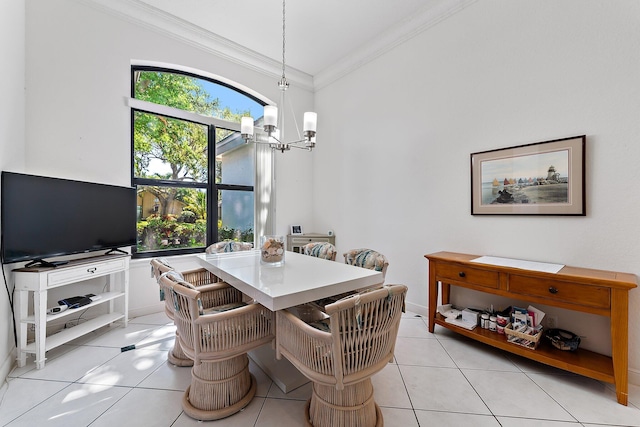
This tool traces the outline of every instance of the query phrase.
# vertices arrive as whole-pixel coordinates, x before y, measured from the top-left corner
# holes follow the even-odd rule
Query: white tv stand
[[[26,364],[26,354],[35,354],[36,369],[44,367],[46,358],[45,352],[99,328],[120,320],[126,328],[128,320],[129,255],[110,254],[70,261],[69,263],[55,268],[49,267],[40,267],[24,268],[13,270],[15,277],[15,300],[17,335],[17,363],[20,368]],[[96,278],[107,275],[106,292],[99,294],[101,298],[79,308],[70,309],[54,314],[47,314],[48,305],[47,298],[48,290]],[[64,317],[78,315],[87,309],[101,304],[108,304],[108,312],[85,322],[51,335],[46,335],[47,323]],[[27,343],[28,325],[35,325],[35,342]],[[29,293],[33,293],[33,313],[29,312]],[[50,306],[57,306],[57,301]],[[74,295],[64,295],[69,298]]]

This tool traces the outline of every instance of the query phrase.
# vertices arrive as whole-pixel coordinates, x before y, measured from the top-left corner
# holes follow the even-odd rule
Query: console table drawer
[[[66,268],[58,272],[52,272],[48,274],[47,281],[48,288],[60,285],[89,279],[93,277],[99,277],[110,273],[124,270],[127,262],[123,259],[117,259],[115,260],[98,263],[88,263],[82,266]]]
[[[331,242],[332,239],[329,237],[293,237],[290,239],[292,244],[302,244],[302,245],[313,242]]]
[[[499,285],[499,274],[496,272],[473,268],[466,266],[450,264],[437,264],[436,275],[439,280],[450,281],[457,283],[466,283],[473,285],[497,289]]]
[[[557,281],[549,281],[544,279],[513,275],[509,275],[509,292],[524,295],[540,297],[554,301],[559,301],[574,305],[608,309],[610,306],[610,288],[593,286],[587,286],[579,284]]]

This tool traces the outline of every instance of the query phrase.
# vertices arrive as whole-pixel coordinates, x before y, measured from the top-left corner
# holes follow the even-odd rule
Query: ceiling
[[[343,74],[442,20],[477,0],[288,0],[286,4],[286,52],[287,78],[290,71],[301,72],[311,79],[325,76]],[[281,74],[282,54],[282,0],[84,0],[90,3],[99,4],[104,8],[115,10],[120,14],[170,33],[182,34],[180,37],[223,46],[222,51],[239,53],[240,61],[265,61],[270,63],[269,72]]]

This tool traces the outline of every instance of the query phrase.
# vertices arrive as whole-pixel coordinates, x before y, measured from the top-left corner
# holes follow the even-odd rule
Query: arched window
[[[254,144],[246,144],[240,135],[240,120],[242,116],[260,116],[265,102],[226,83],[185,71],[146,66],[132,66],[131,109],[132,159],[132,183],[138,190],[137,246],[134,251],[134,256],[151,256],[201,252],[208,244],[222,240],[254,242],[256,158]]]

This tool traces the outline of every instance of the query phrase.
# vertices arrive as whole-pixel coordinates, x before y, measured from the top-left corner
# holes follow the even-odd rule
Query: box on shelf
[[[541,342],[542,333],[542,329],[536,331],[533,335],[517,331],[513,329],[513,325],[510,323],[505,327],[504,331],[507,337],[507,341],[511,343],[535,350]],[[529,330],[533,330],[530,327]]]
[[[462,319],[465,323],[474,324],[478,325],[478,321],[480,313],[477,311],[468,308],[464,308],[461,313]]]

